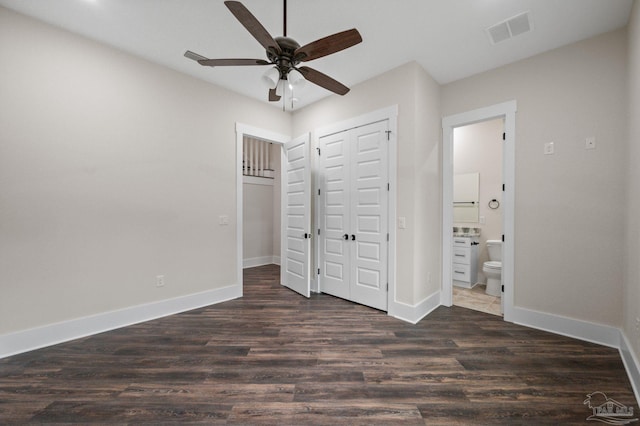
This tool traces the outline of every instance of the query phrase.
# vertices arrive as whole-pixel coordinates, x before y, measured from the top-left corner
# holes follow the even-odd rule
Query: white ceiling
[[[633,0],[289,0],[287,33],[302,45],[327,35],[356,27],[364,38],[362,43],[344,51],[305,64],[351,86],[415,59],[441,85],[580,40],[626,26]],[[259,80],[266,67],[204,67],[182,56],[186,49],[210,58],[265,58],[264,50],[219,0],[0,0],[0,5],[108,44],[154,62],[266,102],[267,91]],[[534,30],[493,46],[484,30],[489,26],[529,10]],[[282,0],[241,0],[244,4],[274,37],[282,34]],[[332,94],[309,83],[298,95],[297,109]]]

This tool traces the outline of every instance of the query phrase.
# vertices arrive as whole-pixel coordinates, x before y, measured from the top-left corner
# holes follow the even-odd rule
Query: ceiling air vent
[[[532,26],[529,15],[529,12],[524,12],[494,25],[486,29],[492,43],[496,44],[517,36],[528,32],[532,30]]]

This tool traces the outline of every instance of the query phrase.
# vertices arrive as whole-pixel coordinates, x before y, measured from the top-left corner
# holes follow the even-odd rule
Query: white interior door
[[[350,198],[349,177],[349,132],[343,132],[320,138],[320,186],[321,190],[320,205],[321,230],[320,239],[320,277],[322,284],[322,291],[341,298],[350,299],[350,291],[349,287],[350,277],[349,265],[350,233],[351,228],[348,202]]]
[[[388,256],[388,152],[387,139],[388,121],[382,121],[320,138],[320,225],[320,271],[321,291],[382,310],[387,310]]]
[[[281,269],[281,284],[307,297],[310,297],[310,271],[311,211],[311,187],[309,145],[309,135],[304,135],[284,145],[284,159],[283,170],[285,171],[282,182],[282,234],[283,232],[281,255],[282,262]]]
[[[388,243],[387,239],[388,225],[388,181],[387,136],[388,122],[384,121],[357,128],[352,130],[351,147],[352,158],[351,163],[351,230],[352,249],[350,262],[352,266],[351,301],[387,311],[387,291]]]

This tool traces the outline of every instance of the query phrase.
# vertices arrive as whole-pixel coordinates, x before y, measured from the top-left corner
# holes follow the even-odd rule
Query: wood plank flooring
[[[306,299],[278,285],[279,267],[273,265],[245,270],[244,298],[0,360],[0,424],[165,424],[184,423],[244,425],[264,424],[291,425],[413,425],[584,424],[591,411],[582,403],[588,393],[599,391],[638,412],[637,404],[617,350],[506,323],[499,317],[458,307],[441,307],[415,326],[368,308],[322,294]]]

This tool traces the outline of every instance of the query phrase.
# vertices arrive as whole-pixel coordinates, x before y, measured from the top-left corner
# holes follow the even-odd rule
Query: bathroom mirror
[[[469,223],[477,223],[479,220],[479,173],[467,173],[463,174],[455,174],[453,180],[453,201],[454,223],[464,222]]]

